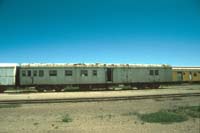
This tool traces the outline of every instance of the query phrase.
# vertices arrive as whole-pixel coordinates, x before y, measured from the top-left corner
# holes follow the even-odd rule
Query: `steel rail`
[[[58,99],[60,98],[54,99],[32,99],[14,100],[2,100],[1,99],[0,104],[27,104],[44,103],[55,103],[72,102],[94,102],[111,101],[129,100],[137,100],[150,99],[163,98],[167,98],[184,97],[195,97],[200,96],[200,93],[184,93],[182,94],[170,94],[154,95],[150,95],[132,96],[128,96],[110,97],[100,97],[82,98],[66,98]]]

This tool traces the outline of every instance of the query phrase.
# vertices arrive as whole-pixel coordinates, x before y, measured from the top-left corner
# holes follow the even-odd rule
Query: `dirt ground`
[[[127,114],[136,112],[141,113],[145,113],[158,111],[162,109],[170,109],[175,107],[184,106],[193,106],[200,105],[200,97],[189,97],[185,98],[157,99],[122,101],[96,102],[63,103],[39,104],[25,104],[18,107],[12,108],[0,108],[0,133],[32,132],[47,133],[61,132],[66,133],[131,133],[193,133],[200,133],[200,119],[196,118],[191,118],[185,122],[168,124],[153,123],[149,123],[141,121],[137,116],[133,115],[127,115]],[[72,120],[72,121],[67,123],[62,121],[62,119],[67,113]]]

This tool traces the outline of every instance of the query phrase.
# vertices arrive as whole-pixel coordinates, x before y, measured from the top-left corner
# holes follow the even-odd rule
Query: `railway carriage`
[[[111,86],[122,85],[129,85],[133,87],[142,88],[158,88],[160,84],[167,83],[172,81],[172,70],[171,66],[167,65],[145,65],[123,64],[21,64],[20,69],[20,73],[19,77],[20,81],[20,86],[34,86],[40,91],[43,89],[56,89],[54,90],[59,91],[67,86],[76,86],[80,88],[85,88],[89,89],[96,88],[107,88]]]
[[[104,79],[105,77],[103,68],[96,65],[90,65],[70,64],[22,64],[20,68],[20,85],[23,86],[34,86],[38,87],[39,91],[41,88],[48,89],[55,89],[59,92],[63,87],[70,86],[91,87],[95,85],[100,85],[104,83],[105,81]]]
[[[92,64],[19,64],[10,64],[0,63],[0,92],[3,92],[6,88],[13,87],[35,87],[38,91],[49,90],[47,89],[59,91],[66,87],[77,87],[81,89],[106,88],[114,87],[123,85],[124,86],[128,86],[140,88],[157,88],[161,85],[166,84],[174,84],[181,83],[190,82],[200,83],[200,67],[172,67],[169,65],[155,65],[133,64],[98,64],[100,63]]]
[[[200,67],[174,67],[172,68],[173,72],[173,76],[172,74],[173,78],[173,81],[176,82],[198,82],[199,84],[200,80]]]
[[[17,70],[17,64],[9,63],[0,63],[0,92],[3,92],[6,88],[11,87],[15,87],[17,82],[16,78]]]

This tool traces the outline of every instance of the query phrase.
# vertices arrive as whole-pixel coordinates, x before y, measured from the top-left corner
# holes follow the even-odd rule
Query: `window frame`
[[[22,77],[26,77],[27,75],[26,70],[22,70],[21,73],[22,71]]]
[[[38,75],[40,77],[44,77],[44,70],[39,70]]]
[[[98,71],[96,70],[92,70],[92,76],[97,77],[98,75]]]
[[[32,71],[31,70],[27,70],[27,77],[31,77],[32,75]]]
[[[57,76],[57,70],[49,70],[49,75],[50,77],[54,77]]]
[[[80,70],[80,76],[83,77],[87,77],[88,75],[88,70]]]
[[[159,76],[159,70],[155,70],[154,72],[156,76]]]
[[[73,76],[73,71],[71,70],[65,70],[65,76],[69,77],[67,76]]]
[[[38,71],[37,70],[33,70],[33,75],[35,78],[38,74]]]
[[[197,77],[197,73],[195,71],[193,74],[194,77]]]
[[[152,70],[149,70],[149,75],[152,76],[154,75],[154,70],[150,69]]]

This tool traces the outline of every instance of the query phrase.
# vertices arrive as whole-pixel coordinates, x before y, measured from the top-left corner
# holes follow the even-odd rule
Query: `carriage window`
[[[155,75],[159,75],[159,70],[155,70]]]
[[[194,73],[194,77],[198,76],[197,75],[197,73]]]
[[[49,76],[57,76],[57,71],[55,70],[50,70],[49,72]]]
[[[152,70],[150,70],[149,73],[149,75],[154,75],[154,71]]]
[[[28,70],[27,72],[27,76],[30,77],[31,75],[31,70]]]
[[[65,76],[72,76],[72,70],[65,70]]]
[[[34,70],[33,72],[33,76],[37,76],[37,70]]]
[[[22,76],[26,77],[24,76],[26,76],[26,71],[24,69],[22,72]]]
[[[93,70],[93,72],[92,70],[93,76],[97,76],[97,70]]]
[[[39,77],[43,77],[44,75],[44,71],[43,70],[39,70]]]
[[[88,76],[88,70],[81,70],[80,76],[84,77],[87,76]]]

